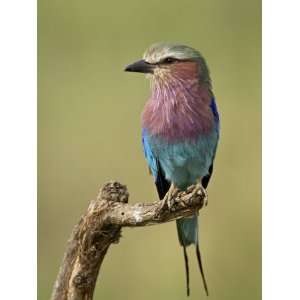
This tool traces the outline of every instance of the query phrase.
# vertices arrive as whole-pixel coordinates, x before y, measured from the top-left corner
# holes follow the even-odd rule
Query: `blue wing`
[[[142,134],[142,140],[143,144],[144,152],[147,162],[152,174],[154,177],[156,186],[159,196],[160,199],[163,199],[165,195],[168,191],[170,186],[170,181],[166,180],[165,175],[161,167],[158,157],[155,157],[151,148],[146,130],[143,127]]]
[[[157,164],[157,158],[155,158],[150,146],[148,137],[146,129],[143,128],[142,131],[142,138],[144,153],[146,159],[149,167],[153,176],[156,178],[157,176],[158,171]]]

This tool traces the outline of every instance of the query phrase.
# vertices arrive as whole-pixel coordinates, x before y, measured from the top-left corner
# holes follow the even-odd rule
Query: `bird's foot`
[[[192,193],[194,195],[200,192],[198,191],[201,191],[201,193],[204,193],[204,199],[203,206],[207,206],[208,204],[208,195],[205,189],[201,184],[202,183],[197,183],[194,187],[194,189]]]
[[[170,186],[169,190],[165,196],[162,200],[160,209],[163,209],[167,204],[169,211],[172,205],[172,199],[173,201],[179,191],[179,189],[173,185]]]
[[[205,195],[204,202],[204,206],[208,206],[208,195],[205,189],[204,190]]]

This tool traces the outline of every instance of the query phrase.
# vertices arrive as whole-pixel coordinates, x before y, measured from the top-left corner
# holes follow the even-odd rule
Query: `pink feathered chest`
[[[177,142],[185,140],[193,140],[199,137],[199,135],[206,135],[210,134],[214,127],[214,118],[210,106],[212,95],[208,88],[201,87],[197,81],[189,81],[176,83],[176,81],[163,85],[153,86],[152,94],[145,106],[142,116],[142,125],[150,135],[158,136],[170,142]]]

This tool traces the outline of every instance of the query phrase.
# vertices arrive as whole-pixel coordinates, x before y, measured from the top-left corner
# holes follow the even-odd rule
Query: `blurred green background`
[[[253,300],[261,298],[261,1],[220,0],[184,1],[78,1],[38,0],[38,214],[38,299],[48,299],[72,228],[86,208],[90,200],[95,198],[99,187],[108,180],[115,179],[127,185],[130,190],[130,202],[151,201],[157,198],[156,191],[143,156],[141,141],[140,115],[149,93],[149,82],[140,74],[123,73],[124,66],[140,58],[145,49],[154,42],[163,41],[180,42],[199,49],[206,58],[211,71],[214,89],[221,117],[221,138],[215,164],[215,172],[209,188],[209,206],[200,212],[201,222],[200,241],[211,300]],[[175,223],[140,229],[125,229],[120,244],[111,246],[103,264],[94,299],[185,299],[185,280],[182,250],[178,244]],[[191,299],[206,299],[196,261],[193,248],[189,249],[191,268]]]

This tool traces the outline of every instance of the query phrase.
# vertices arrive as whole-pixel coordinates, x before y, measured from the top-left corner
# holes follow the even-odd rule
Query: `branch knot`
[[[97,199],[98,200],[104,200],[114,202],[128,203],[129,195],[126,185],[123,185],[118,182],[112,181],[111,181],[107,183],[100,189]]]

